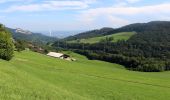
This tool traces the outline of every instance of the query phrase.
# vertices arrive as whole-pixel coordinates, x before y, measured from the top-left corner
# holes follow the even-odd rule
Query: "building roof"
[[[50,52],[46,55],[58,58],[62,57],[64,54],[60,53],[52,52]]]

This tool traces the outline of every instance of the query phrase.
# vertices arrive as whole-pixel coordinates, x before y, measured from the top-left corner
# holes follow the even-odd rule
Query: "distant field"
[[[15,53],[15,57],[12,61],[8,62],[6,61],[0,60],[0,100],[168,100],[170,97],[170,72],[150,73],[130,71],[123,68],[125,67],[118,65],[100,61],[92,61],[88,60],[83,56],[70,52],[70,56],[71,55],[78,60],[74,62],[65,61],[53,58],[47,56],[32,52],[28,51],[25,51],[21,53]]]
[[[137,33],[133,32],[120,32],[122,33],[118,33],[114,34],[101,37],[97,37],[93,38],[83,39],[77,40],[69,41],[69,43],[78,43],[76,42],[83,43],[96,43],[102,40],[103,39],[105,39],[107,37],[113,37],[113,41],[111,42],[117,42],[119,40],[127,40],[132,36]]]

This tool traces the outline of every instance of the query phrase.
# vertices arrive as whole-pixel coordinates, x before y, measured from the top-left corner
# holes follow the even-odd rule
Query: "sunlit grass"
[[[69,54],[78,60],[73,62],[52,58],[44,55],[28,51],[25,51],[20,53],[15,53],[15,56],[13,60],[9,62],[0,60],[0,100],[168,100],[170,97],[170,72],[150,73],[130,71],[125,69],[123,66],[118,65],[100,61],[91,61],[86,59],[86,57],[70,52]]]
[[[117,42],[119,40],[127,40],[132,36],[137,33],[133,32],[120,32],[122,33],[118,33],[110,35],[100,37],[96,37],[92,38],[84,39],[77,40],[69,41],[69,43],[79,43],[77,42],[82,43],[96,43],[101,41],[101,40],[106,38],[107,37],[113,37],[113,41],[111,42]]]

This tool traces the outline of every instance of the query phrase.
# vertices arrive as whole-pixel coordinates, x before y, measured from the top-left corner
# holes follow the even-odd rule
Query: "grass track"
[[[15,54],[15,58],[9,62],[0,60],[0,100],[166,100],[170,98],[170,81],[169,76],[170,78],[170,72],[150,73],[130,71],[127,70],[122,66],[115,64],[108,63],[100,61],[92,61],[88,60],[83,56],[73,53],[69,53],[74,57],[78,59],[76,62],[70,62],[53,58],[48,57],[34,52],[24,51],[24,52]]]

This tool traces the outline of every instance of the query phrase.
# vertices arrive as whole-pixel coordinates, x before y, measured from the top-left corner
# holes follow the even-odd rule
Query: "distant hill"
[[[57,31],[51,30],[51,36],[56,37],[60,39],[61,39],[71,36],[76,35],[78,33],[85,32],[82,30],[68,30],[70,31],[65,30],[61,31]],[[47,34],[47,36],[50,36],[49,31],[42,31],[37,33]]]
[[[132,24],[106,32],[105,34],[98,34],[101,35],[106,36],[110,35],[111,36],[117,33],[122,32],[134,32],[138,33],[132,36],[127,40],[125,41],[119,41],[114,43],[109,39],[105,39],[107,40],[92,44],[74,43],[68,43],[64,45],[57,45],[57,41],[54,45],[55,47],[59,46],[66,49],[68,48],[71,50],[73,50],[78,53],[85,55],[90,59],[97,59],[120,64],[124,65],[127,69],[134,70],[142,71],[151,72],[165,71],[170,70],[170,21],[152,21],[154,22],[144,23],[138,23]],[[84,40],[88,41],[92,40],[97,39],[97,37],[92,39],[91,38],[85,39]],[[77,39],[79,39],[78,36]],[[82,40],[81,37],[80,40]]]
[[[103,36],[103,35],[108,33],[109,32],[113,30],[113,28],[106,28],[105,26],[105,28],[93,30],[81,33],[78,34],[73,36],[70,36],[64,39],[65,40],[71,41],[72,40],[80,39],[84,39],[96,37]]]
[[[53,42],[57,40],[57,38],[53,37],[46,36],[39,33],[35,33],[25,30],[19,28],[15,29],[7,28],[12,34],[13,38],[19,40],[17,39],[22,40],[23,40],[35,43],[44,43]]]
[[[151,21],[153,22],[145,23],[137,23],[124,26],[120,28],[118,28],[114,30],[108,32],[104,35],[108,35],[119,32],[130,32],[134,31],[138,33],[140,33],[148,31],[154,31],[167,30],[170,26],[170,21]]]
[[[28,35],[33,33],[27,30],[24,30],[20,28],[19,28],[15,29],[16,34],[17,33],[26,34]]]
[[[136,34],[135,32],[119,32],[121,33],[117,33],[110,35],[103,36],[90,38],[84,39],[80,39],[69,41],[67,42],[72,43],[95,43],[99,42],[104,39],[112,37],[111,38],[113,39],[112,42],[116,42],[120,40],[127,40],[132,36]]]
[[[90,38],[103,36],[110,35],[117,33],[124,32],[135,32],[140,33],[145,32],[149,30],[151,31],[155,31],[159,30],[160,32],[160,28],[161,26],[161,30],[168,30],[166,29],[170,26],[170,22],[166,21],[151,21],[153,22],[145,23],[137,23],[124,26],[116,29],[110,28],[103,28],[98,30],[94,30],[86,32],[81,33],[76,35],[65,38],[65,40],[72,41],[70,40],[85,39]]]

